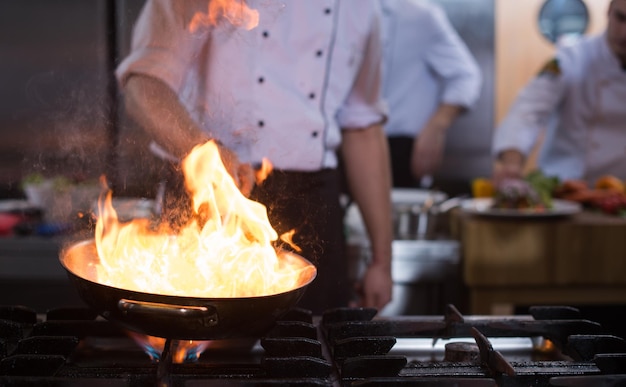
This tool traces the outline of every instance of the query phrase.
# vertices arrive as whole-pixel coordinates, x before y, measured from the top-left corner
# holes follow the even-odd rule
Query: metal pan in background
[[[393,188],[391,192],[393,231],[395,240],[421,240],[440,239],[443,235],[439,235],[439,229],[446,224],[438,224],[441,216],[445,215],[450,209],[460,205],[464,197],[455,197],[449,198],[447,194],[436,190],[401,188]],[[359,210],[355,203],[350,203],[346,209],[346,214],[344,222],[348,233],[348,243],[369,244],[367,233]]]
[[[394,188],[391,192],[391,199],[393,212],[392,217],[394,229],[394,239],[398,240],[417,239],[432,239],[436,237],[437,223],[437,219],[440,214],[447,211],[444,205],[449,200],[447,194],[441,191],[426,189]]]

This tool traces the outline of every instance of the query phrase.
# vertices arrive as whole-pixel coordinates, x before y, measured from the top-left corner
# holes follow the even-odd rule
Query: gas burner
[[[445,345],[445,350],[444,361],[449,362],[463,362],[479,364],[480,360],[480,353],[478,345],[474,343],[462,342],[450,342]]]
[[[326,311],[322,316],[314,316],[307,310],[293,309],[263,337],[207,343],[203,352],[192,345],[191,355],[175,360],[174,355],[181,342],[159,339],[158,356],[148,354],[133,335],[85,308],[58,308],[43,315],[23,306],[0,306],[0,386],[42,385],[139,386],[147,385],[198,386],[206,385],[239,386],[289,385],[294,386],[485,386],[624,386],[626,382],[626,343],[620,337],[602,334],[599,324],[581,318],[576,309],[567,307],[531,307],[529,315],[503,316],[464,316],[451,304],[443,316],[412,316],[380,317],[373,308],[343,308]]]

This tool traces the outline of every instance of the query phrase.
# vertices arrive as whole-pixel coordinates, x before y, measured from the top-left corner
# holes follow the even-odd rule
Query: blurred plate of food
[[[513,217],[543,217],[572,215],[582,211],[582,205],[577,202],[555,197],[555,192],[561,184],[558,178],[544,175],[541,171],[533,171],[523,178],[509,178],[493,183],[489,180],[481,178],[473,181],[472,189],[474,198],[462,202],[461,209],[474,214]]]
[[[553,199],[550,207],[505,208],[497,206],[496,198],[474,198],[467,199],[462,202],[460,207],[464,212],[477,215],[482,215],[502,217],[544,217],[567,216],[576,214],[582,211],[582,207],[579,203],[566,200],[557,199]]]

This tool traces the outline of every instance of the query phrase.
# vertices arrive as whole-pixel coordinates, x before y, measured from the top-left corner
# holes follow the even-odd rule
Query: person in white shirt
[[[537,166],[545,175],[558,177],[563,180],[576,179],[592,184],[603,175],[612,175],[626,180],[626,0],[612,0],[609,4],[607,29],[599,35],[584,37],[573,45],[558,48],[555,58],[550,60],[537,75],[523,88],[506,116],[495,132],[493,142],[493,154],[497,161],[494,168],[494,179],[499,180],[508,177],[518,178],[522,176],[526,158],[537,141],[541,132],[545,130],[545,138],[538,156]]]
[[[382,128],[387,112],[380,91],[381,66],[380,59],[379,4],[374,0],[310,1],[234,0],[258,12],[258,26],[249,30],[236,26],[223,19],[213,26],[201,26],[192,31],[189,26],[194,15],[207,12],[208,0],[148,0],[138,20],[133,35],[131,52],[118,67],[117,74],[129,114],[145,128],[159,146],[175,157],[181,158],[198,144],[213,138],[221,143],[221,155],[244,191],[267,206],[270,221],[279,234],[295,228],[294,242],[304,250],[300,254],[317,264],[318,276],[308,288],[300,305],[318,313],[330,307],[347,306],[350,294],[344,240],[338,159],[342,159],[352,194],[364,215],[372,243],[372,260],[362,283],[363,305],[380,309],[391,300],[391,215],[388,152]],[[266,157],[275,168],[266,181],[253,188],[251,170]]]
[[[383,93],[389,105],[389,118],[384,128],[389,141],[393,172],[392,177],[394,187],[415,187],[423,176],[432,176],[439,168],[443,158],[447,130],[462,112],[472,107],[479,98],[482,84],[482,75],[476,61],[449,21],[445,12],[439,5],[423,0],[380,0],[383,11],[383,40],[384,62]]]

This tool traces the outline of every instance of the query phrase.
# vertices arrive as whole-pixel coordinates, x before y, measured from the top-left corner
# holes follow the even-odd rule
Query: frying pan
[[[207,340],[252,337],[259,337],[271,329],[275,322],[299,301],[308,286],[316,277],[316,270],[310,262],[299,255],[284,251],[280,253],[280,258],[298,263],[307,269],[302,271],[298,287],[283,293],[265,296],[233,298],[205,298],[181,296],[172,296],[134,291],[101,284],[97,281],[96,267],[99,261],[94,240],[84,240],[73,244],[63,250],[60,255],[60,262],[67,272],[70,280],[84,302],[107,319],[133,331],[152,336],[181,340]]]

